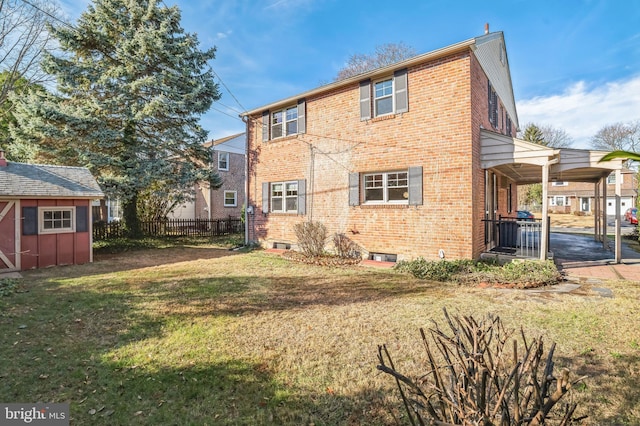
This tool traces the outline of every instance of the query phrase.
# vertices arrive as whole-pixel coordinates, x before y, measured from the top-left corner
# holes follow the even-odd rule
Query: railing
[[[510,254],[517,257],[534,258],[539,258],[540,254],[542,233],[542,222],[540,219],[528,220],[520,220],[515,218],[501,217],[496,220],[485,220],[487,228],[493,227],[493,233],[496,237],[497,245],[491,251],[498,253]],[[548,243],[548,234],[546,237]]]
[[[244,224],[240,218],[228,218],[215,220],[201,219],[170,219],[158,221],[140,221],[141,232],[146,236],[163,237],[211,237],[244,232]],[[100,222],[93,224],[93,240],[97,241],[123,237],[126,235],[124,225],[120,222],[114,222],[108,223]]]

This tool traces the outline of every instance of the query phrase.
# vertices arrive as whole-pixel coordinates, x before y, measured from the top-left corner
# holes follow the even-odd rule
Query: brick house
[[[170,214],[171,218],[194,219],[225,219],[230,217],[237,218],[241,217],[242,208],[245,203],[245,191],[246,141],[245,133],[241,133],[206,142],[204,146],[210,149],[212,162],[211,166],[220,176],[223,182],[221,187],[217,189],[211,189],[208,184],[202,183],[196,185],[194,201],[184,203]]]
[[[514,216],[517,203],[517,183],[545,182],[559,173],[560,152],[515,139],[518,121],[504,37],[502,32],[489,33],[487,28],[484,35],[327,85],[245,112],[241,115],[247,124],[247,216],[246,240],[267,247],[296,248],[295,224],[305,221],[321,221],[330,233],[343,233],[360,246],[362,257],[377,260],[480,258],[481,254],[498,244],[497,227],[488,225],[502,216]],[[589,171],[588,175],[576,175],[575,179],[600,179],[603,173],[609,174],[616,165],[605,171],[593,162],[601,157],[571,153],[571,167]],[[546,239],[540,239],[542,259],[547,257]],[[548,230],[543,220],[542,231]]]
[[[550,211],[554,213],[575,213],[589,215],[594,214],[595,200],[595,193],[593,184],[582,182],[570,182],[559,180],[550,183],[548,187],[549,207]],[[621,215],[629,208],[637,206],[638,185],[637,172],[624,167],[621,171]],[[614,195],[616,180],[616,175],[612,173],[606,178],[607,192]],[[606,215],[615,215],[615,196],[608,196],[606,203]]]

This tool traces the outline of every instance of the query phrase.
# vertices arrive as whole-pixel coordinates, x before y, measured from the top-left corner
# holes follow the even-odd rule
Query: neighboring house
[[[78,264],[92,262],[92,200],[102,198],[104,194],[87,168],[16,163],[7,161],[4,157],[4,152],[0,150],[0,272],[15,271],[59,265]]]
[[[550,183],[548,187],[549,207],[550,212],[557,213],[579,213],[590,215],[595,211],[595,190],[593,184],[581,182],[570,182],[559,180]],[[636,207],[638,187],[637,172],[624,168],[621,172],[621,209],[620,214],[623,215],[628,208]],[[615,215],[615,195],[616,175],[613,173],[606,178],[606,191],[607,195],[606,210],[606,215]],[[602,193],[598,198],[602,201]]]
[[[169,217],[187,219],[225,219],[230,217],[237,218],[241,217],[242,209],[245,202],[246,133],[241,133],[210,141],[203,145],[211,150],[212,169],[219,174],[223,182],[221,187],[217,189],[210,189],[209,184],[203,183],[196,185],[194,202],[186,202],[173,211]]]
[[[615,168],[610,164],[597,164],[598,155],[569,152],[571,164],[563,164],[562,152],[515,139],[518,121],[503,32],[489,33],[488,28],[484,35],[327,85],[242,113],[247,125],[247,201],[247,242],[272,247],[296,248],[294,225],[304,221],[320,221],[327,227],[329,234],[343,233],[358,245],[364,258],[378,260],[479,258],[482,253],[498,245],[497,226],[493,226],[501,216],[515,216],[518,183],[545,182],[561,173],[555,167],[577,168],[588,173],[574,178],[597,180]],[[541,239],[540,257],[547,258],[546,239]],[[564,174],[573,178],[570,171],[564,170]]]

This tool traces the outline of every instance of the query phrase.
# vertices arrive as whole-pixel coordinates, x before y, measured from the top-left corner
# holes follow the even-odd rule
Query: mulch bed
[[[292,261],[308,264],[323,266],[351,266],[359,264],[361,262],[362,258],[346,258],[328,255],[322,256],[307,256],[302,253],[291,250],[286,250],[281,256]]]

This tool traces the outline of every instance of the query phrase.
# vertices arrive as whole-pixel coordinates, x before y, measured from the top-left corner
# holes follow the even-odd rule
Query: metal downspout
[[[245,246],[249,246],[249,229],[250,225],[253,221],[249,219],[253,217],[253,213],[251,216],[249,213],[249,203],[248,205],[249,197],[249,163],[250,159],[249,150],[249,122],[247,116],[241,116],[242,121],[245,123],[245,176],[244,180],[245,192],[245,240],[244,242]]]

